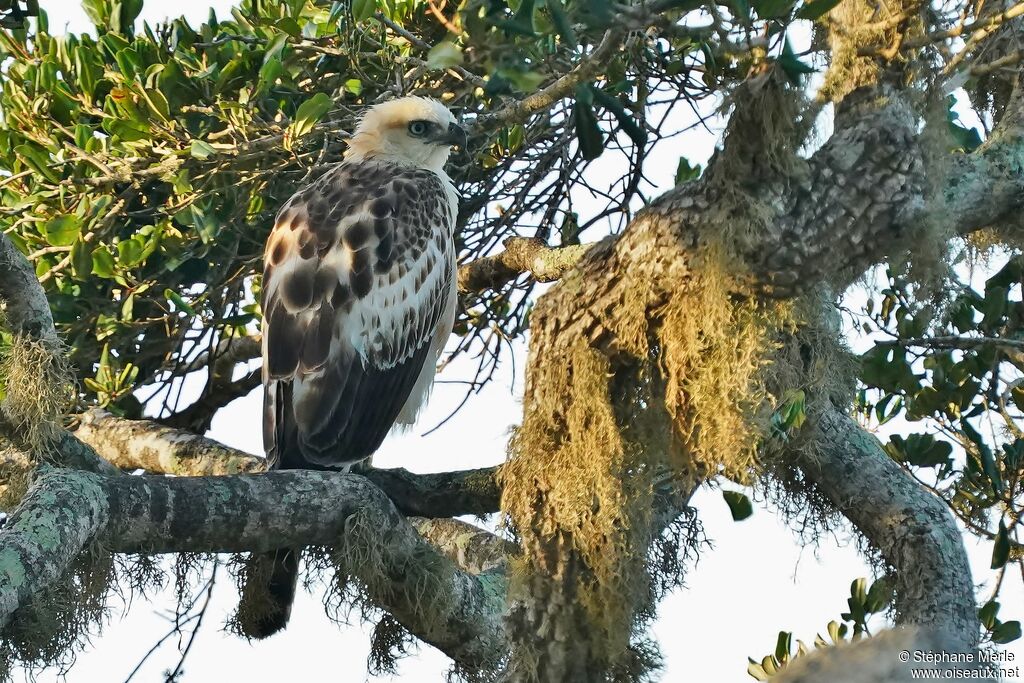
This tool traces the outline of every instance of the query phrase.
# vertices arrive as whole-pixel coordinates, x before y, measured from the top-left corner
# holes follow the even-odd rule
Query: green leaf
[[[345,81],[344,88],[346,91],[358,97],[363,91],[363,86],[361,80],[353,78]]]
[[[748,657],[747,673],[753,678],[758,681],[768,681],[771,677],[759,663]]]
[[[126,142],[136,142],[150,139],[151,133],[149,127],[145,123],[120,119],[106,119],[103,124],[105,129],[120,140]]]
[[[361,22],[366,21],[372,17],[377,9],[377,4],[376,0],[353,0],[351,5],[353,18],[356,22]]]
[[[71,261],[73,272],[77,279],[84,281],[92,271],[93,265],[92,250],[88,243],[79,240],[74,243],[71,253]]]
[[[799,60],[793,51],[791,45],[787,39],[784,44],[781,56],[778,59],[778,63],[790,81],[795,85],[799,85],[802,76],[815,72],[816,70],[812,67]]]
[[[955,95],[951,94],[946,97],[947,109],[947,116],[948,130],[954,142],[953,149],[958,149],[964,152],[969,153],[975,150],[982,144],[983,140],[977,129],[972,127],[968,128],[959,122],[959,114],[953,109],[957,102]]]
[[[675,177],[675,183],[676,185],[697,179],[700,175],[702,171],[702,165],[698,164],[695,166],[691,165],[686,157],[680,157],[677,166]]]
[[[645,148],[647,141],[647,131],[637,123],[634,116],[627,111],[619,99],[594,86],[590,86],[594,100],[614,115],[618,121],[621,128],[631,139],[638,148]]]
[[[143,260],[143,254],[145,245],[141,239],[137,237],[133,237],[117,243],[118,255],[118,261],[122,267],[129,268],[136,266]]]
[[[78,76],[78,85],[82,92],[92,98],[96,91],[96,85],[103,76],[103,67],[99,60],[97,51],[81,45],[74,49],[75,70]]]
[[[178,310],[186,313],[191,316],[197,315],[194,309],[182,296],[170,289],[164,289],[164,295],[167,300],[173,303]]]
[[[1000,519],[998,531],[993,546],[993,550],[991,564],[991,569],[999,569],[1006,565],[1009,558],[1010,548],[1010,541],[1008,533],[1004,520]]]
[[[797,12],[796,17],[800,19],[815,20],[827,13],[837,6],[841,0],[812,0],[809,2],[805,3],[803,7]]]
[[[51,245],[56,246],[68,246],[73,244],[80,234],[82,223],[80,218],[74,215],[64,215],[49,220],[45,225],[44,231],[47,242]]]
[[[582,85],[576,88],[576,102],[574,107],[575,131],[579,146],[584,158],[588,161],[598,158],[604,151],[604,137],[599,125],[597,118],[593,111],[593,93],[587,85]]]
[[[291,126],[292,136],[296,139],[308,134],[313,128],[333,106],[333,102],[329,96],[324,93],[320,92],[305,101],[299,106]]]
[[[578,41],[565,7],[560,0],[546,0],[546,4],[551,16],[552,22],[558,34],[570,49],[575,50],[578,46]]]
[[[782,18],[787,17],[792,10],[795,0],[753,0],[752,5],[758,16],[763,19]]]
[[[873,613],[878,613],[885,609],[892,601],[894,594],[894,587],[891,581],[886,577],[882,577],[874,582],[868,591],[865,603],[867,611]]]
[[[991,630],[996,626],[998,622],[997,615],[1001,604],[995,600],[991,600],[978,610],[978,617],[982,624],[986,629]]]
[[[936,440],[931,434],[913,434],[905,438],[894,434],[883,448],[895,461],[923,467],[945,466],[949,464],[952,451],[952,446],[948,442]]]
[[[1003,491],[1003,483],[992,452],[982,437],[965,418],[960,421],[961,428],[964,433],[976,446],[981,466],[981,471],[987,475],[993,491],[997,494],[1001,495]]]
[[[748,23],[751,21],[751,10],[750,5],[747,0],[730,0],[729,4],[733,7],[738,16]]]
[[[102,247],[93,251],[92,258],[93,263],[92,272],[98,276],[103,278],[110,279],[114,278],[116,274],[114,257],[108,249]]]
[[[450,41],[442,41],[428,51],[427,66],[432,69],[439,70],[447,69],[462,64],[464,60],[463,54],[460,48]]]
[[[51,182],[58,182],[60,178],[55,169],[50,166],[51,160],[47,152],[31,144],[23,144],[14,147],[14,151],[24,164],[37,173],[41,175]]]
[[[741,521],[750,517],[753,513],[752,503],[746,495],[740,492],[730,491],[723,491],[723,497],[729,508],[734,521]]]
[[[518,35],[531,38],[536,36],[534,24],[533,15],[535,8],[535,0],[521,0],[518,9],[512,19],[497,22],[497,25],[503,29],[510,35]]]
[[[789,658],[791,649],[792,637],[792,632],[779,631],[774,656],[780,662],[786,662]]]
[[[200,160],[204,160],[217,153],[216,149],[206,142],[201,140],[193,140],[190,149],[191,156]]]
[[[1022,633],[1020,621],[1008,621],[1000,624],[992,631],[992,639],[995,644],[1006,644],[1021,638]]]

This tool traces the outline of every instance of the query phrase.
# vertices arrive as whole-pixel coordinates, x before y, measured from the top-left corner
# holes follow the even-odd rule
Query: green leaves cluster
[[[158,27],[138,23],[142,0],[86,0],[84,9],[96,26],[96,35],[53,35],[44,12],[31,35],[24,27],[0,39],[0,56],[8,63],[0,97],[0,226],[31,259],[50,298],[58,326],[70,342],[88,400],[123,403],[130,393],[97,378],[102,357],[137,370],[126,381],[159,388],[164,399],[185,358],[196,355],[215,335],[254,332],[260,312],[254,300],[262,247],[274,213],[295,189],[338,159],[361,108],[389,95],[399,71],[406,92],[439,97],[468,118],[488,114],[575,69],[583,45],[594,46],[615,23],[617,8],[607,0],[472,0],[440,23],[421,0],[366,0],[351,5],[323,0],[292,0],[276,3],[245,0],[226,17],[213,16],[197,28],[180,19]],[[580,223],[563,203],[582,166],[623,142],[639,160],[652,141],[645,114],[652,84],[663,78],[686,97],[704,97],[708,86],[746,73],[738,56],[718,56],[713,34],[696,30],[614,53],[565,101],[525,121],[480,130],[473,156],[456,171],[467,197],[461,243],[467,254],[485,253],[543,201],[546,229],[578,242]],[[498,177],[513,187],[517,159],[567,178],[558,193],[536,186],[533,199],[512,188],[513,205],[496,217],[486,206],[500,197]],[[487,329],[497,320],[511,331],[525,328],[525,294],[519,294],[466,323],[467,330]],[[563,157],[559,148],[567,140],[575,143],[574,154]],[[703,82],[686,76],[703,61]],[[695,9],[699,3],[683,4],[676,11]]]
[[[865,578],[858,578],[851,583],[848,610],[840,615],[840,620],[830,621],[826,627],[827,639],[820,634],[816,635],[814,643],[815,649],[831,647],[846,639],[856,641],[870,634],[867,623],[872,615],[885,613],[892,604],[894,596],[893,587],[889,578],[883,577],[869,585]],[[810,651],[804,642],[797,640],[795,651],[793,647],[793,633],[780,630],[774,652],[757,660],[748,657],[748,674],[757,681],[767,681],[780,672],[791,662],[798,657],[807,655]]]
[[[881,333],[885,337],[862,356],[860,379],[864,384],[858,407],[864,417],[883,425],[897,418],[922,425],[925,429],[902,436],[892,435],[884,449],[894,459],[928,482],[971,532],[992,541],[992,569],[1001,571],[1024,556],[1024,549],[1019,540],[1019,520],[1024,507],[1024,391],[1020,390],[1024,371],[1024,304],[1020,298],[1024,279],[1024,256],[1013,255],[977,289],[962,283],[945,301],[920,301],[909,284],[890,272],[890,286],[881,291],[881,301],[869,300],[866,311],[871,322],[865,325],[868,331]],[[1012,625],[999,632],[1002,639],[1014,636]]]

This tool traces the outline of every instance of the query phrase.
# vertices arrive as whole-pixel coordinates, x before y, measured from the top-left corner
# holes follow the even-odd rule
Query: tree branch
[[[572,268],[590,245],[573,245],[556,248],[548,247],[544,241],[536,238],[511,237],[504,241],[505,251],[473,261],[458,269],[458,287],[460,292],[479,292],[489,289],[496,289],[523,273],[530,273],[537,282],[550,282],[561,278],[563,274]]]
[[[480,117],[476,123],[477,127],[485,130],[507,125],[524,122],[534,114],[548,109],[556,103],[572,94],[576,87],[598,75],[619,47],[626,32],[625,27],[619,26],[606,31],[600,42],[589,55],[582,58],[574,68],[543,89],[496,111]]]
[[[957,651],[941,633],[923,628],[905,627],[886,631],[873,637],[818,650],[797,659],[772,678],[773,683],[905,683],[916,678],[909,671],[937,670],[941,671],[979,668],[977,664],[969,664],[909,661],[905,664],[900,658],[900,652],[936,654]],[[947,677],[937,675],[936,679],[994,680],[955,675]]]
[[[54,327],[52,315],[45,294],[36,277],[35,272],[25,257],[14,245],[6,234],[0,233],[0,293],[0,297],[5,305],[5,325],[14,332],[54,345],[61,344]]]
[[[208,431],[214,417],[219,410],[237,399],[247,395],[262,384],[261,368],[252,369],[237,380],[230,380],[234,365],[226,367],[213,367],[213,374],[200,398],[180,411],[160,420],[164,424],[173,427],[185,428],[195,433],[204,433]],[[218,360],[214,366],[223,366]]]
[[[496,571],[504,572],[509,556],[517,554],[519,550],[514,544],[487,531],[462,521],[448,518],[434,519],[410,517],[409,521],[425,539],[442,552],[463,570],[475,574]]]
[[[452,561],[434,551],[380,489],[361,476],[302,471],[216,477],[157,477],[107,476],[68,470],[47,470],[40,475],[0,536],[0,626],[8,623],[17,608],[64,574],[72,559],[93,542],[114,553],[225,552],[265,552],[276,548],[312,545],[341,546],[340,556],[361,559],[345,566],[365,584],[372,598],[419,638],[438,647],[456,661],[473,668],[494,666],[506,649],[502,625],[504,578],[499,571],[477,576],[459,570]]]
[[[202,436],[147,420],[135,421],[117,417],[101,409],[94,409],[82,414],[74,436],[94,448],[101,457],[118,468],[129,471],[141,469],[151,473],[171,474],[185,476],[222,475],[261,472],[266,468],[264,459],[229,447]]]
[[[980,627],[977,615],[970,569],[960,533],[946,506],[920,486],[886,454],[874,436],[864,431],[852,418],[834,411],[826,411],[815,416],[813,444],[796,452],[797,462],[812,482],[854,525],[896,570],[896,585],[898,624],[919,626],[926,632],[940,634],[947,646],[960,651],[973,651],[977,644]]]
[[[224,445],[214,440],[147,420],[127,420],[96,409],[82,415],[75,436],[94,448],[106,460],[124,470],[142,469],[152,473],[195,476],[262,472],[265,466],[264,459]],[[383,490],[404,514],[430,518],[464,515],[484,515],[498,511],[500,493],[497,483],[497,467],[444,473],[415,474],[403,469],[370,469],[362,474]]]

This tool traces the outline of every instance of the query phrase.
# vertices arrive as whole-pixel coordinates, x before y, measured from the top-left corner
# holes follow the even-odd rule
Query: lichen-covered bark
[[[79,425],[75,432],[76,437],[94,448],[106,461],[123,470],[143,469],[149,472],[189,476],[220,475],[259,472],[266,468],[263,458],[228,448],[217,442],[197,434],[146,420],[129,420],[117,417],[105,411],[94,409],[81,415]]]
[[[978,672],[955,674],[950,671],[972,669],[972,664],[911,661],[901,662],[900,652],[917,653],[949,653],[959,651],[946,639],[948,634],[925,628],[910,626],[895,629],[852,643],[843,643],[836,647],[815,651],[792,662],[772,679],[773,683],[907,683],[914,680],[923,680],[925,675],[935,675],[935,680],[995,680],[975,678]],[[911,674],[911,669],[929,674]]]
[[[47,468],[35,481],[17,510],[0,531],[0,626],[5,625],[18,607],[28,602],[35,593],[59,579],[73,560],[96,536],[104,527],[109,517],[108,499],[98,477],[92,474]]]
[[[490,573],[482,579],[459,569],[453,561],[435,551],[377,487],[361,476],[312,472],[287,472],[216,477],[172,477],[106,476],[67,470],[47,470],[39,476],[7,526],[0,530],[0,625],[6,624],[17,608],[64,573],[73,558],[92,542],[114,553],[217,552],[257,552],[308,545],[340,546],[340,557],[362,561],[344,563],[347,570],[364,582],[371,597],[418,637],[436,646],[460,663],[473,668],[495,666],[505,650],[501,617],[503,606],[500,574]]]
[[[427,541],[440,550],[463,570],[476,574],[499,571],[504,572],[510,556],[518,554],[518,549],[513,543],[480,528],[456,519],[430,519],[410,517],[409,521]]]
[[[947,175],[926,172],[929,142],[920,135],[920,118],[902,93],[888,90],[850,100],[837,117],[835,135],[805,160],[767,138],[774,132],[762,118],[771,108],[761,95],[739,96],[722,149],[702,179],[673,189],[639,214],[624,233],[591,247],[562,281],[540,299],[531,315],[531,354],[524,408],[528,415],[552,367],[570,362],[568,351],[582,341],[608,358],[610,387],[645,361],[635,350],[648,348],[646,335],[657,334],[665,305],[692,285],[705,264],[701,260],[708,244],[724,243],[752,277],[734,291],[740,303],[757,291],[762,298],[790,298],[826,285],[841,291],[873,264],[952,234],[978,229],[1018,212],[1024,195],[1021,130],[1008,116],[986,146],[973,155],[949,155],[941,164]],[[891,463],[877,459],[877,444],[862,440],[848,446],[851,461],[859,452],[892,481],[873,489],[873,470],[861,471],[838,460],[821,479],[837,504],[897,569],[900,593],[899,623],[948,629],[950,642],[973,648],[978,632],[971,581],[958,531],[949,514]],[[578,640],[551,636],[575,628],[570,586],[581,570],[569,529],[523,514],[514,523],[535,527],[548,544],[535,553],[549,577],[533,576],[528,584],[535,604],[514,612],[513,641],[529,650],[543,648],[536,680],[583,681],[602,674],[586,668]],[[559,499],[550,481],[537,477],[536,500]],[[859,513],[858,504],[869,510],[892,510],[892,516],[883,520]],[[943,193],[950,201],[963,200],[956,211],[940,207]],[[854,490],[875,495],[866,506],[854,496]]]
[[[954,647],[959,651],[973,651],[979,639],[979,627],[970,568],[961,535],[950,512],[943,502],[923,489],[895,462],[884,452],[876,438],[862,429],[848,416],[832,411],[817,415],[813,429],[815,442],[801,451],[800,466],[814,484],[854,525],[895,569],[898,622],[941,634],[948,649]]]
[[[461,292],[480,292],[489,288],[497,288],[524,273],[528,273],[539,282],[550,282],[558,279],[576,262],[586,249],[585,245],[574,245],[557,248],[549,248],[541,239],[514,237],[504,241],[505,250],[493,256],[479,259],[460,268],[458,272],[458,287]]]
[[[37,281],[35,273],[30,264],[5,234],[0,233],[0,298],[5,306],[6,325],[13,331],[52,344],[59,343],[54,326],[51,312],[44,291]]]
[[[80,423],[73,437],[67,436],[69,454],[74,455],[82,449],[93,448],[105,459],[87,466],[69,465],[92,471],[104,466],[102,473],[110,473],[115,470],[107,461],[126,471],[141,469],[151,473],[195,476],[263,472],[265,464],[264,459],[181,429],[171,428],[150,420],[126,420],[100,410],[92,410],[80,416]],[[499,510],[499,492],[496,477],[499,468],[491,467],[453,472],[416,474],[402,468],[390,469],[367,468],[359,473],[384,490],[403,514],[433,518],[489,514]]]

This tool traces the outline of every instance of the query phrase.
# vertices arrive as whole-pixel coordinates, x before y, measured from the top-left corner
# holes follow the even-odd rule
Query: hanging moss
[[[74,661],[76,653],[86,644],[90,632],[101,626],[106,610],[106,599],[114,574],[114,565],[110,555],[100,552],[85,553],[75,561],[65,578],[51,585],[34,596],[31,602],[18,609],[0,635],[0,680],[9,680],[14,666],[23,666],[31,670],[47,667],[69,668]]]
[[[692,278],[652,315],[647,309],[648,293],[639,285],[617,309],[615,339],[625,354],[612,360],[582,339],[553,349],[537,348],[533,359],[522,424],[510,442],[511,458],[502,471],[503,503],[526,554],[514,567],[510,586],[514,628],[550,629],[556,641],[558,630],[579,629],[590,665],[615,680],[643,680],[646,663],[655,661],[642,644],[640,625],[652,614],[657,586],[671,585],[682,566],[663,559],[679,552],[679,545],[652,537],[652,514],[657,481],[668,473],[686,480],[719,472],[746,482],[755,471],[757,447],[768,421],[770,401],[762,372],[776,346],[778,329],[790,321],[788,304],[760,304],[756,298],[736,296],[743,288],[742,273],[719,246],[708,246],[699,252]],[[525,680],[552,680],[552,670],[574,667],[571,661],[552,661],[542,636],[516,651],[515,674]],[[662,562],[651,562],[651,546],[658,546]],[[694,534],[685,534],[685,544],[693,543]]]
[[[50,444],[57,438],[66,411],[75,399],[74,376],[63,346],[54,347],[50,344],[19,335],[13,335],[8,343],[0,345],[0,419],[15,432],[28,451],[38,456],[45,456]]]

